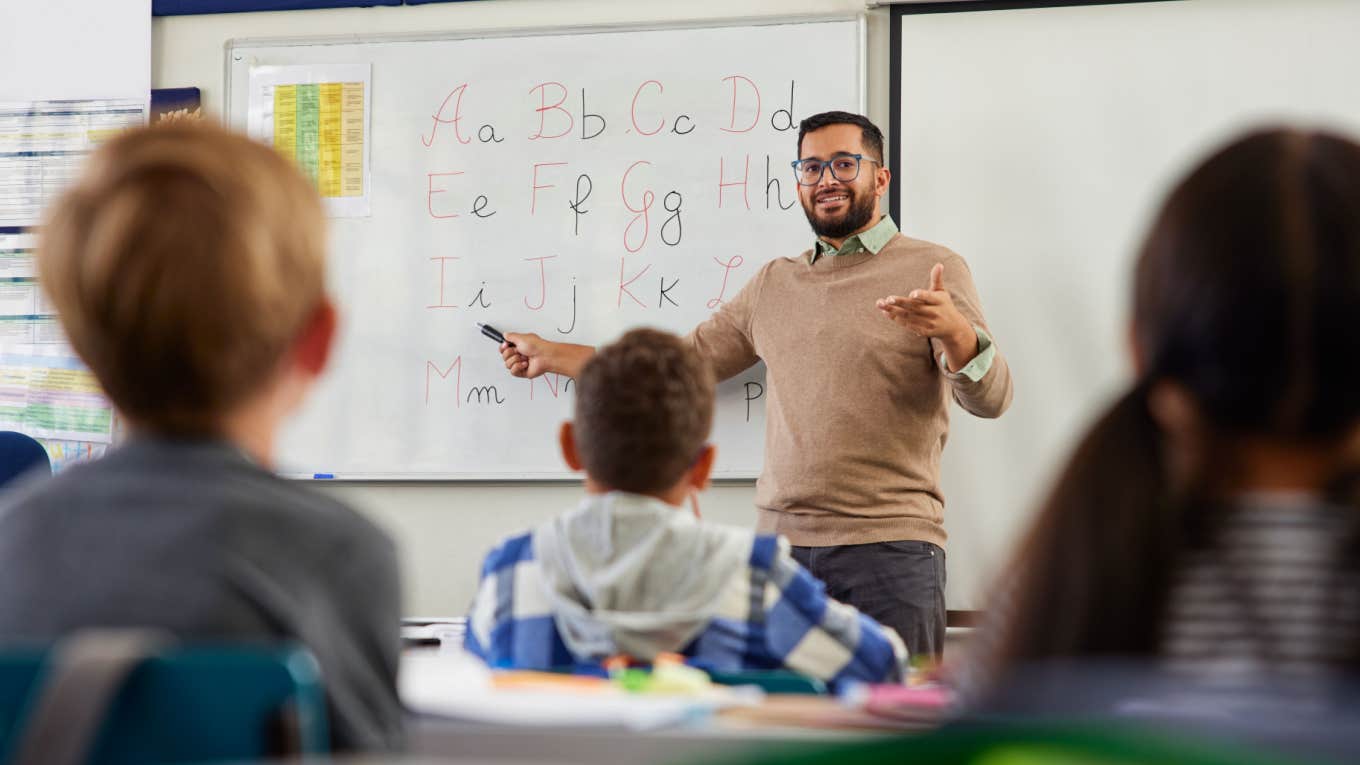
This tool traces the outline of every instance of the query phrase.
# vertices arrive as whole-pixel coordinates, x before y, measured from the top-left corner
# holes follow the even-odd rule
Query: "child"
[[[1357,439],[1360,435],[1360,387],[1355,384],[1360,343],[1360,145],[1332,133],[1272,129],[1245,136],[1206,159],[1169,195],[1146,240],[1134,273],[1131,345],[1138,379],[1081,441],[1040,513],[992,610],[996,624],[979,636],[979,677],[971,682],[982,697],[1014,688],[1033,705],[1031,688],[1005,678],[1037,666],[1071,660],[1143,659],[1183,682],[1304,687],[1318,696],[1284,705],[1319,720],[1325,678],[1360,669],[1360,518],[1357,514]]]
[[[400,742],[401,712],[395,689],[399,639],[399,586],[394,546],[385,535],[346,506],[273,475],[275,431],[326,367],[337,317],[325,290],[325,225],[319,198],[299,172],[270,148],[214,127],[182,124],[129,131],[96,151],[80,180],[54,204],[40,234],[39,279],[58,312],[72,345],[129,424],[130,439],[107,456],[6,497],[0,512],[0,640],[50,640],[87,627],[154,627],[189,641],[296,640],[319,659],[329,703],[334,746],[340,750],[390,748]]]
[[[634,330],[593,356],[577,378],[576,417],[561,427],[561,449],[569,467],[585,471],[586,496],[579,506],[533,531],[505,541],[487,556],[470,620],[466,646],[493,666],[544,669],[598,661],[620,653],[646,662],[663,652],[680,652],[700,666],[723,671],[785,668],[828,681],[900,681],[906,654],[898,635],[853,609],[828,598],[822,585],[792,559],[786,540],[698,522],[695,494],[706,487],[715,452],[707,443],[714,410],[714,380],[706,365],[675,336],[654,330]]]

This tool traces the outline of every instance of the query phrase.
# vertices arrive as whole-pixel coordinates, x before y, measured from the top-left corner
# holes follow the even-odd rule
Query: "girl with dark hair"
[[[1175,676],[1311,679],[1360,666],[1360,514],[1355,485],[1360,409],[1360,145],[1333,133],[1269,130],[1249,134],[1209,157],[1171,193],[1150,231],[1136,266],[1131,341],[1138,380],[1083,438],[1041,510],[993,604],[994,628],[979,636],[974,668],[1003,688],[1007,674],[1024,665],[1070,659],[1118,660],[1154,657]]]

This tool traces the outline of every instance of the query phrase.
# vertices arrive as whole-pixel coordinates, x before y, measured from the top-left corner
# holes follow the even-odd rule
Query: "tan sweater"
[[[988,331],[971,275],[962,258],[945,248],[898,234],[881,251],[822,257],[809,266],[808,255],[768,262],[746,286],[689,335],[690,341],[713,366],[719,379],[728,379],[763,359],[767,366],[765,466],[757,485],[758,531],[784,535],[796,546],[825,546],[908,540],[944,544],[943,499],[939,484],[940,457],[947,437],[949,394],[966,410],[981,417],[999,417],[1011,403],[1012,385],[1008,367],[999,350],[988,372],[976,383],[961,375],[947,375],[937,362],[944,349],[884,317],[875,306],[876,299],[927,287],[933,264],[944,263],[944,284],[956,306],[973,325]]]

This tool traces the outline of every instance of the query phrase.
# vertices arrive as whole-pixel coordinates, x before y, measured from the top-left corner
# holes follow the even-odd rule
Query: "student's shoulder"
[[[779,546],[782,542],[787,552],[787,542],[772,535],[760,535],[747,528],[733,525],[707,522],[696,524],[691,521],[682,521],[678,519],[674,522],[688,534],[698,532],[704,539],[704,545],[711,560],[723,560],[729,563],[738,559],[751,569],[769,569],[778,555]]]
[[[55,478],[31,476],[17,479],[0,494],[0,543],[7,541],[18,544],[27,544],[23,541],[30,534],[48,524],[69,522],[57,512],[62,508],[71,506],[72,490],[77,486],[65,480],[58,486]]]
[[[811,604],[817,603],[824,596],[824,585],[818,580],[793,557],[790,543],[787,538],[771,534],[755,535],[752,549],[751,568],[764,571],[769,585],[782,591],[785,597],[794,596],[799,600]]]
[[[753,570],[771,572],[780,566],[781,560],[792,560],[789,543],[786,538],[773,534],[759,534],[747,529],[736,527],[716,526],[710,528],[709,534],[720,534],[727,537],[727,542],[743,546],[748,551],[747,564]]]
[[[502,539],[488,551],[483,560],[480,576],[485,577],[500,571],[534,559],[533,548],[533,532],[527,531],[508,536]]]
[[[115,449],[109,456],[98,460],[71,465],[55,475],[39,472],[34,472],[16,479],[0,496],[0,519],[13,521],[33,514],[47,521],[101,504],[101,499],[116,497],[123,486],[137,483],[144,477],[131,473]]]
[[[299,481],[283,478],[251,465],[237,467],[235,481],[223,489],[222,506],[233,517],[224,520],[228,523],[248,524],[255,529],[268,525],[272,534],[291,533],[299,535],[299,543],[328,554],[339,548],[367,558],[374,556],[395,558],[395,544],[386,532],[354,508]]]

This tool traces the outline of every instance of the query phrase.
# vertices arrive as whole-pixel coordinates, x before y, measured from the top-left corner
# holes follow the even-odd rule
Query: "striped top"
[[[1159,654],[1150,657],[1149,671],[1163,670],[1186,679],[1222,686],[1299,681],[1301,691],[1360,660],[1360,575],[1346,560],[1346,547],[1360,529],[1356,508],[1323,503],[1313,493],[1262,493],[1244,495],[1224,518],[1209,548],[1182,552],[1167,597]],[[996,687],[1001,669],[988,663],[1015,611],[1016,592],[1005,586],[993,594],[984,622],[970,639],[969,653],[974,659],[953,665],[951,678],[963,709],[978,706]]]
[[[1313,495],[1297,493],[1265,493],[1246,496],[1223,523],[1210,549],[1188,552],[1173,581],[1167,607],[1162,644],[1169,669],[1207,674],[1223,679],[1256,677],[1266,670],[1291,676],[1312,676],[1356,660],[1360,640],[1360,577],[1344,558],[1357,520],[1355,508],[1319,503]]]

